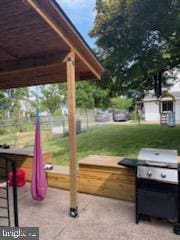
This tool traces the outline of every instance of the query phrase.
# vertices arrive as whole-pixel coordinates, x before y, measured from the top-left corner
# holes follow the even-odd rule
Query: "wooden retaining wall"
[[[90,156],[79,162],[78,185],[78,191],[82,193],[86,193],[96,195],[113,198],[129,201],[135,201],[135,175],[134,171],[125,167],[117,165],[117,162],[121,159],[120,157],[104,156]],[[53,170],[46,171],[47,178],[49,187],[52,187],[67,190],[69,190],[70,186],[69,167],[63,167],[54,165]],[[33,156],[31,155],[19,155],[5,154],[5,156],[16,160],[17,166],[25,169],[27,173],[26,178],[27,181],[31,181]],[[45,162],[52,162],[52,153],[48,152],[44,152],[43,157]]]
[[[90,156],[79,162],[78,187],[79,192],[91,194],[101,196],[119,199],[127,201],[135,201],[135,172],[128,168],[121,166],[117,164],[122,158],[118,157],[108,156]],[[69,190],[70,184],[69,167],[63,167],[55,165],[53,169],[46,172],[49,186],[52,187],[67,190]],[[31,180],[32,162],[32,156],[20,157],[16,157],[18,167],[25,168],[28,174],[26,178],[28,182]],[[47,152],[43,154],[45,162],[51,162],[52,154]],[[178,155],[178,161],[180,164],[180,158]]]
[[[26,179],[27,181],[31,181],[32,171],[33,155],[34,154],[29,151],[28,150],[26,154],[26,150],[22,149],[12,149],[4,151],[2,149],[1,151],[1,155],[11,159],[14,160],[16,160],[17,168],[21,168],[25,169],[26,173]],[[43,159],[45,163],[48,162],[52,162],[52,152],[43,152]]]
[[[127,168],[123,167],[117,165],[117,162],[121,159],[120,157],[102,156],[90,156],[79,162],[78,188],[79,192],[119,199],[129,201],[135,201],[135,175],[133,171]],[[69,190],[69,183],[70,185],[69,176],[69,168],[65,167],[55,166],[53,170],[47,172],[48,186],[52,187]]]
[[[67,190],[71,189],[70,188],[70,182],[69,171],[69,167],[54,166],[53,170],[51,170],[47,171],[48,186],[51,187]]]
[[[117,163],[121,159],[120,157],[104,156],[90,156],[85,159],[79,163],[79,191],[84,193],[88,193],[96,195],[124,200],[131,201],[135,201],[135,174],[133,170],[126,168],[122,166],[118,166]]]

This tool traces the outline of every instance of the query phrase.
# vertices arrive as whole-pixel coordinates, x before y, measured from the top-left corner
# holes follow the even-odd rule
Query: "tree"
[[[96,82],[84,81],[76,83],[76,104],[78,108],[86,110],[87,109],[93,109],[94,107],[99,108],[104,108],[108,107],[109,101],[108,95],[107,91],[104,90],[99,87],[98,87]]]
[[[5,96],[5,91],[0,91],[0,118],[3,119],[5,118],[5,111],[8,107],[8,99],[6,95]]]
[[[116,98],[112,98],[111,101],[111,106],[115,109],[126,110],[130,111],[129,110],[132,105],[132,99],[127,98],[123,98],[120,97]]]
[[[0,103],[2,115],[3,117],[3,114],[5,118],[5,114],[6,110],[9,114],[10,112],[10,117],[14,119],[14,123],[16,127],[15,130],[16,131],[22,131],[22,127],[19,123],[19,119],[20,121],[22,117],[21,112],[21,100],[25,98],[28,98],[28,88],[20,88],[16,89],[10,89],[2,91],[1,90]]]
[[[65,93],[65,88],[63,84],[50,84],[52,85],[41,86],[40,89],[40,97],[39,95],[40,106],[42,110],[47,110],[50,114],[54,115],[57,110],[60,110],[61,103],[64,101]]]
[[[94,92],[95,94],[95,86],[93,84],[89,84],[89,82],[85,81],[81,82],[77,82],[76,85],[76,104],[77,108],[83,109],[84,110],[89,109],[93,109],[95,105]]]
[[[180,63],[180,0],[115,0],[97,0],[96,5],[97,15],[95,21],[94,27],[90,33],[90,37],[96,37],[99,54],[104,64],[107,71],[103,79],[100,83],[102,87],[107,88],[108,86],[110,96],[116,96],[120,94],[128,93],[131,90],[142,92],[154,88],[157,96],[161,95],[161,85],[166,83],[166,75],[164,74],[166,71],[175,67],[179,67]]]
[[[93,84],[89,84],[89,82],[85,81],[81,82],[76,83],[76,104],[77,108],[84,110],[86,114],[87,122],[87,128],[89,123],[88,116],[88,109],[93,109],[95,105],[95,101],[94,96],[95,89]]]
[[[109,107],[110,103],[110,100],[108,94],[108,89],[103,89],[97,85],[99,85],[100,84],[96,83],[96,89],[94,93],[95,102],[95,106],[96,108],[107,109],[105,108]]]
[[[20,120],[21,101],[21,100],[27,98],[28,100],[29,93],[28,88],[18,88],[16,89],[11,89],[5,90],[5,92],[4,93],[7,99],[6,104],[6,109],[11,112],[14,116],[13,116],[17,122]]]
[[[87,127],[88,125],[88,109],[93,109],[94,107],[103,108],[107,107],[108,104],[107,93],[106,91],[98,87],[95,82],[85,81],[81,81],[83,82],[77,82],[76,85],[76,104],[77,108],[84,110],[86,114],[87,120]]]

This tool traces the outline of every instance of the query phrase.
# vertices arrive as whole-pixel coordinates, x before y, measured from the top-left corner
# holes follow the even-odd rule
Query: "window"
[[[166,112],[170,111],[173,112],[173,101],[162,101],[162,112]]]

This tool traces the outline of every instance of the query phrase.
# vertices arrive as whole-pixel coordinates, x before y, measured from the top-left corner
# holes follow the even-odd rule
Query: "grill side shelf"
[[[137,159],[131,158],[125,158],[121,160],[118,162],[118,165],[121,165],[135,170],[136,172],[137,164]]]

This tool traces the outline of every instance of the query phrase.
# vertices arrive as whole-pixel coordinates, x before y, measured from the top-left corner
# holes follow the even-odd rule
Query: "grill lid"
[[[139,153],[138,158],[138,164],[145,165],[159,166],[170,167],[177,167],[177,150],[162,149],[150,148],[142,148]]]

